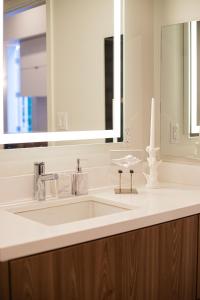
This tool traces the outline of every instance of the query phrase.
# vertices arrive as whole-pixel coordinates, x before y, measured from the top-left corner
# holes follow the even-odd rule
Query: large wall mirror
[[[191,22],[165,26],[162,27],[161,52],[161,146],[162,154],[166,155],[179,156],[195,159],[200,159],[200,80],[200,21],[191,21]]]
[[[0,100],[0,143],[9,148],[13,145],[37,143],[48,146],[48,142],[57,141],[63,141],[100,139],[105,142],[122,141],[123,115],[123,23],[122,0],[21,0],[4,0],[2,9],[3,37],[3,94]]]

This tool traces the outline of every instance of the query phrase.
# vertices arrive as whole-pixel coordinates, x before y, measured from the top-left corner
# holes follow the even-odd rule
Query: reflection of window
[[[7,88],[5,96],[6,109],[5,132],[12,133],[42,132],[47,130],[47,108],[46,85],[46,66],[41,63],[42,59],[38,59],[39,55],[43,58],[46,54],[46,35],[41,35],[30,39],[13,42],[9,42],[6,47],[6,62],[7,84]]]
[[[21,96],[20,87],[20,43],[18,42],[12,43],[7,46],[7,87],[8,85],[7,94],[7,132],[9,133],[32,132],[32,97],[25,97]]]
[[[38,132],[43,132],[47,131],[47,101],[46,78],[46,35],[45,28],[42,24],[46,17],[46,5],[30,9],[28,4],[35,6],[41,4],[41,0],[25,1],[20,0],[20,6],[15,5],[16,1],[10,1],[10,6],[6,4],[6,12],[4,20],[4,72],[5,76],[4,99],[4,128],[5,133]],[[35,22],[36,15],[43,22]],[[23,24],[32,24],[25,29]],[[20,7],[23,1],[24,6]]]
[[[19,100],[18,104],[19,108],[18,110],[19,116],[18,121],[19,119],[19,125],[18,132],[32,132],[32,98],[30,97],[20,97]]]

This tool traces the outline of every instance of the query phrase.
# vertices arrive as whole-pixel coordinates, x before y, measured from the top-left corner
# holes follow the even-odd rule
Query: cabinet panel
[[[197,257],[197,233],[198,217],[194,216],[143,229],[131,232],[125,235],[125,248],[123,251],[124,255],[123,272],[123,291],[124,299],[131,300],[196,300],[196,279]]]
[[[158,290],[158,281],[159,273],[158,275],[159,255],[158,251],[159,247],[159,226],[153,226],[153,227],[142,229],[135,231],[129,233],[124,236],[125,239],[123,253],[123,270],[122,274],[123,286],[123,299],[128,300],[157,300]]]
[[[198,215],[130,232],[123,234],[90,242],[30,257],[15,260],[10,262],[11,274],[11,280],[12,300],[67,300],[170,300],[196,300],[197,245]]]
[[[0,300],[9,300],[10,298],[9,281],[9,266],[8,262],[4,262],[0,263]]]
[[[121,257],[120,248],[120,237],[113,237],[100,240],[47,253],[17,260],[11,262],[12,299],[15,300],[62,300],[66,299],[73,300],[90,300],[100,299],[121,300],[120,287],[121,283],[120,266]]]
[[[177,221],[175,221],[160,225],[159,258],[159,292],[158,299],[167,300],[189,300],[196,299],[196,289],[197,257],[198,216],[194,217],[190,217]]]

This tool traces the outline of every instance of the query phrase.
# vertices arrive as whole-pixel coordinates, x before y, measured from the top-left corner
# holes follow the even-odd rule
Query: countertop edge
[[[141,217],[136,217],[130,220],[124,220],[117,222],[119,223],[110,224],[88,229],[81,232],[80,231],[69,233],[63,234],[59,236],[51,237],[40,240],[35,241],[17,245],[5,247],[0,248],[0,262],[8,261],[24,257],[40,254],[46,252],[52,251],[58,249],[68,247],[86,242],[88,242],[107,237],[120,234],[131,231],[160,224],[187,217],[194,215],[200,214],[200,203],[181,208],[174,209],[167,211],[160,212],[148,215]]]

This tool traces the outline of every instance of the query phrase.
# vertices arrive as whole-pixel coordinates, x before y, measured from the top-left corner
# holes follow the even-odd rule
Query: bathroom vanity
[[[3,226],[4,216],[13,221],[13,228],[1,237],[0,254],[1,259],[0,268],[0,299],[24,300],[29,299],[38,300],[53,299],[88,299],[136,299],[160,300],[177,299],[193,300],[200,299],[200,263],[199,215],[200,211],[199,190],[194,188],[176,187],[164,187],[160,190],[148,191],[140,188],[140,195],[115,196],[111,190],[96,191],[95,200],[102,204],[126,208],[126,211],[111,212],[107,215],[97,216],[64,224],[45,225],[38,221],[30,220],[30,216],[22,216],[17,213],[22,208],[9,209],[4,207],[1,211],[1,226]],[[84,202],[85,197],[77,201]],[[27,229],[23,228],[26,223]],[[35,234],[31,237],[33,230]],[[54,207],[51,202],[50,207]]]
[[[29,299],[75,299],[79,300],[84,299],[90,300],[99,299],[150,299],[154,300],[159,299],[165,300],[172,299],[200,299],[196,297],[197,271],[197,251],[198,215],[193,216],[150,227],[128,232],[123,234],[101,239],[94,241],[60,249],[2,263],[1,270],[3,281],[4,294],[2,299],[24,300]]]
[[[19,56],[19,49],[28,50],[30,43],[41,41],[39,55],[33,55],[31,59],[27,59],[27,51],[21,57],[26,64],[15,70],[22,73],[22,88],[13,91],[12,76],[15,68],[9,68],[1,83],[0,110],[0,144],[2,148],[43,145],[49,148],[27,151],[1,151],[0,164],[1,181],[0,224],[0,300],[188,300],[200,300],[200,189],[186,186],[164,186],[156,191],[139,188],[139,195],[114,195],[113,190],[107,189],[93,192],[88,197],[59,200],[21,202],[32,190],[32,177],[27,186],[20,177],[16,189],[4,176],[31,174],[33,162],[44,160],[50,163],[50,169],[64,171],[71,168],[76,157],[91,158],[89,168],[97,167],[89,178],[98,177],[102,165],[109,166],[110,158],[109,149],[122,149],[129,144],[131,149],[145,149],[149,142],[147,131],[149,120],[149,106],[153,91],[156,99],[162,101],[161,126],[161,138],[162,154],[183,155],[185,146],[191,145],[190,156],[199,160],[200,142],[191,136],[199,134],[199,128],[188,137],[188,119],[184,115],[190,104],[189,99],[183,99],[187,88],[184,79],[188,82],[187,74],[183,74],[183,58],[183,33],[194,24],[200,28],[199,23],[190,20],[199,20],[199,1],[181,1],[173,7],[172,1],[148,1],[131,1],[109,0],[51,1],[32,0],[34,8],[27,11],[27,5],[9,8],[10,1],[4,1],[8,7],[0,8],[0,17],[7,13],[7,20],[4,24],[4,46],[11,50],[15,41],[15,54]],[[19,9],[27,24],[31,24],[30,13],[39,26],[39,10],[42,17],[40,31],[20,34],[16,39],[15,30],[11,36],[5,34],[11,23],[21,21],[20,15],[12,14]],[[94,145],[85,149],[80,143],[101,143],[123,140],[123,133],[125,145]],[[13,114],[14,110],[26,113],[25,127],[14,121]],[[174,53],[181,54],[174,65],[175,57],[168,46],[169,34],[172,30],[175,42]],[[174,24],[181,21],[189,24],[163,28],[166,38],[160,36],[162,25]],[[106,172],[102,172],[99,186],[108,185]],[[192,183],[199,177],[195,171],[182,172],[186,176],[195,178]],[[57,142],[63,145],[77,144],[77,148],[56,148]],[[40,106],[36,114],[32,113],[31,127],[28,120],[34,105]],[[22,189],[24,193],[20,204],[15,202]],[[14,97],[8,97],[10,86]],[[173,87],[167,86],[170,78]],[[28,26],[18,26],[26,31]],[[23,93],[25,88],[29,88],[29,92]],[[181,31],[181,39],[176,38]],[[3,66],[3,54],[0,59]],[[171,101],[177,107],[170,106]],[[10,200],[14,205],[8,206]]]

